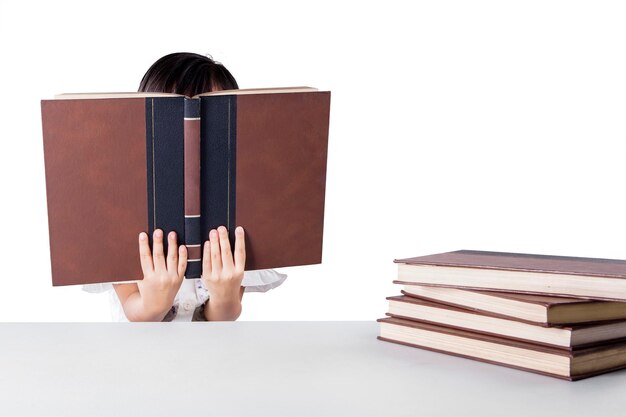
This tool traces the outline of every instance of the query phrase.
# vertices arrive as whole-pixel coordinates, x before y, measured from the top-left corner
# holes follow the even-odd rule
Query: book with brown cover
[[[186,278],[198,278],[201,273],[201,245],[208,237],[209,230],[220,225],[227,226],[233,246],[235,226],[243,226],[246,232],[246,270],[321,263],[330,100],[330,92],[298,87],[282,89],[233,90],[199,95],[192,98],[174,94],[150,93],[71,94],[41,101],[52,280],[54,286],[134,280],[142,279],[137,240],[138,233],[145,230],[151,238],[155,228],[176,232],[179,244],[187,244],[189,259]]]
[[[406,296],[393,296],[387,298],[389,305],[388,315],[401,318],[461,329],[534,343],[569,349],[593,345],[619,339],[626,339],[626,320],[620,320],[590,324],[563,326],[545,327],[511,319],[505,319],[486,313],[479,313],[439,303],[431,302]]]
[[[490,363],[569,380],[578,380],[626,367],[626,342],[622,341],[586,348],[569,350],[529,343],[421,322],[392,317],[377,320],[380,324],[380,333],[377,339],[381,340]]]
[[[405,284],[436,285],[442,286],[500,291],[572,296],[592,299],[626,301],[626,260],[541,255],[461,250],[457,251],[425,256],[394,260],[398,265],[398,282]]]
[[[626,319],[626,302],[600,301],[587,299],[531,294],[478,290],[420,285],[404,285],[403,294],[409,296],[485,313],[504,318],[511,318],[522,321],[543,326],[574,324]]]

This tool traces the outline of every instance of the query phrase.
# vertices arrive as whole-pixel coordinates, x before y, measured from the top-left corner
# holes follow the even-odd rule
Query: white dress
[[[205,302],[210,298],[210,294],[203,284],[201,279],[188,279],[184,278],[172,307],[162,321],[204,321],[203,310]],[[245,288],[245,292],[264,292],[277,287],[285,281],[288,276],[269,269],[267,270],[245,271],[242,284]],[[97,293],[108,292],[111,306],[112,321],[121,322],[128,322],[118,297],[113,287],[114,282],[101,284],[89,284],[81,286],[83,290],[90,293]],[[118,283],[123,284],[134,283],[138,281],[127,281]]]

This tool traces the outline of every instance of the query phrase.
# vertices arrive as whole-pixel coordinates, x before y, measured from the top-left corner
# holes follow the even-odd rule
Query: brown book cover
[[[186,278],[198,278],[201,272],[201,244],[206,240],[210,229],[222,225],[228,227],[233,247],[235,226],[243,226],[246,231],[246,270],[321,263],[330,100],[330,93],[307,88],[220,91],[190,98],[173,94],[130,93],[61,95],[41,102],[52,277],[54,286],[142,279],[137,240],[138,232],[145,231],[150,237],[156,228],[177,232],[179,243],[188,245],[189,259]]]
[[[402,294],[413,297],[493,315],[497,317],[508,318],[548,327],[558,325],[600,322],[604,321],[626,319],[626,303],[544,295],[477,290],[420,285],[405,285]],[[399,284],[399,280],[393,282]]]
[[[563,326],[545,327],[509,318],[505,319],[488,313],[480,313],[439,303],[422,300],[407,296],[386,297],[389,302],[389,315],[396,317],[450,327],[538,344],[542,344],[567,349],[577,348],[595,345],[619,339],[626,339],[626,320],[621,320],[592,324],[582,324],[570,326]]]
[[[394,260],[398,265],[398,281],[407,284],[434,285],[474,289],[580,297],[592,299],[626,301],[626,261],[622,260],[492,252],[462,250],[432,255]]]
[[[626,367],[626,342],[622,341],[599,346],[575,350],[562,349],[519,341],[421,322],[392,317],[377,320],[380,324],[379,340],[391,342],[494,364],[569,380],[577,380],[620,369]]]

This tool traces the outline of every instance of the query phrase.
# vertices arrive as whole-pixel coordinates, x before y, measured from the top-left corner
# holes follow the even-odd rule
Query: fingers
[[[227,230],[224,226],[220,226],[218,229],[219,240],[221,256],[222,267],[227,270],[232,270],[234,266],[233,263],[233,258]]]
[[[212,229],[209,234],[210,250],[211,267],[212,271],[221,271],[222,267],[222,264],[220,248],[218,233],[216,230]]]
[[[140,260],[142,269],[144,276],[149,272],[153,271],[154,269],[152,257],[148,241],[147,235],[144,231],[139,234],[139,244]]]
[[[245,236],[244,229],[240,226],[235,229],[235,239],[234,262],[234,266],[237,271],[243,271],[245,267],[245,261],[246,257],[245,248]]]
[[[243,272],[245,264],[245,244],[244,231],[242,227],[238,227],[235,231],[236,238],[235,241],[235,260],[233,256],[227,230],[224,226],[220,226],[216,229],[211,229],[209,233],[209,240],[204,243],[203,250],[203,276],[207,277],[212,276],[221,275],[222,271],[232,274],[233,270]]]
[[[163,231],[160,229],[155,229],[153,236],[153,262],[155,271],[165,270],[166,268],[164,252],[163,247]]]
[[[177,240],[176,233],[173,231],[168,234],[168,240],[167,263],[167,271],[177,271],[178,261],[178,253]]]
[[[212,272],[212,267],[211,252],[210,248],[211,248],[210,242],[208,239],[204,244],[203,248],[202,267],[202,275],[206,276],[210,276]]]
[[[185,245],[181,245],[178,249],[178,275],[181,279],[184,275],[187,267],[187,263],[188,259],[186,247]]]

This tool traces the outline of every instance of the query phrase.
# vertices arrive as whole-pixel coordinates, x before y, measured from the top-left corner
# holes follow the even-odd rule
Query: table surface
[[[203,415],[228,416],[455,416],[459,415],[526,416],[540,415],[561,416],[624,415],[626,408],[626,369],[576,382],[572,382],[377,340],[379,325],[375,322],[345,322],[75,323],[0,323],[0,416],[180,416]]]

